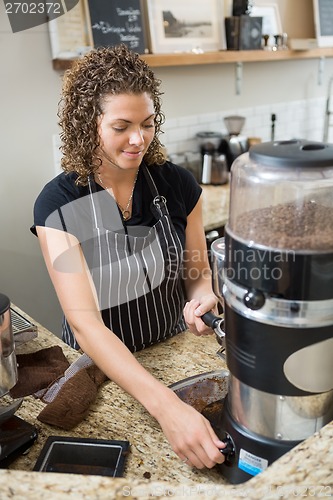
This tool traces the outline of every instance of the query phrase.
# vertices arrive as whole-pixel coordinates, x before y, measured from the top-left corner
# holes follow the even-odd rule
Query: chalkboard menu
[[[144,23],[144,16],[142,2],[141,0],[88,0],[91,28],[94,47],[103,47],[116,45],[120,43],[124,43],[132,50],[142,54],[148,51],[147,46],[147,38]]]

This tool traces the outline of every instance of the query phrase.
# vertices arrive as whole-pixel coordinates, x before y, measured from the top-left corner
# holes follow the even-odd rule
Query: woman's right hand
[[[167,399],[161,409],[155,416],[159,423],[173,450],[179,457],[184,462],[199,469],[206,467],[211,468],[224,462],[224,456],[219,449],[225,448],[225,443],[218,438],[211,426],[210,422],[194,408],[180,400],[177,395],[169,389],[172,394],[167,395]]]

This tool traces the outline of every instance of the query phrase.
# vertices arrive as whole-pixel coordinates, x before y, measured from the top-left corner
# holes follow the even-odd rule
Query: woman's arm
[[[184,271],[185,285],[188,301],[184,309],[185,320],[190,330],[197,335],[207,334],[211,334],[212,330],[206,326],[200,318],[206,312],[212,310],[216,313],[218,298],[213,292],[212,283],[212,274],[209,262],[203,224],[202,213],[202,194],[196,205],[187,218],[186,241],[184,256]]]
[[[194,409],[180,400],[173,391],[154,378],[149,372],[145,370],[118,337],[104,325],[97,304],[97,297],[91,277],[79,243],[74,236],[55,229],[40,227],[36,228],[45,262],[62,308],[80,346],[83,350],[106,375],[128,393],[138,400],[160,424],[173,449],[181,459],[188,458],[190,463],[198,468],[210,467],[223,462],[223,457],[219,450],[224,445],[216,436],[207,420]]]

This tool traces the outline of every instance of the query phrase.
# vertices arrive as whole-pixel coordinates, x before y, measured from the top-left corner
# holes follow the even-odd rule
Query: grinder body
[[[331,222],[333,218],[333,145],[303,141],[285,141],[256,145],[234,162],[231,171],[230,217],[225,232],[225,252],[223,268],[223,288],[225,345],[227,366],[230,371],[229,389],[218,431],[219,436],[232,442],[233,448],[220,468],[223,475],[233,483],[241,483],[263,471],[273,462],[300,442],[310,436],[333,418],[333,233]]]

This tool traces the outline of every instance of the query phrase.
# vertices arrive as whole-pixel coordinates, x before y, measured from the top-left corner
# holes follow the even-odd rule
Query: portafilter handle
[[[201,316],[201,318],[205,324],[213,329],[215,333],[217,341],[221,346],[221,349],[217,353],[222,360],[226,361],[225,352],[225,331],[223,330],[224,324],[224,319],[216,315],[211,311],[210,311]]]

